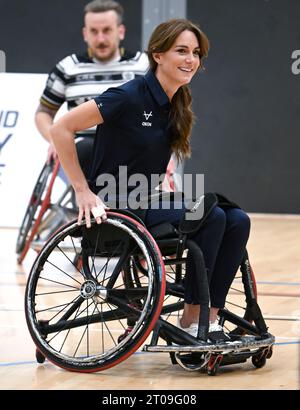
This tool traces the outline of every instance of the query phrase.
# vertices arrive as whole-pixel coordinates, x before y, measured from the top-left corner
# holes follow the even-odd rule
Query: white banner
[[[43,74],[26,74],[0,73],[0,227],[19,227],[22,221],[33,188],[47,156],[47,143],[42,137],[37,130],[34,123],[34,115],[39,103],[39,99],[45,86],[47,75]]]

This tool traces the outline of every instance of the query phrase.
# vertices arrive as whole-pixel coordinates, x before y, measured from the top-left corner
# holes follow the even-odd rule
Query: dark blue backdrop
[[[249,211],[268,212],[300,213],[300,191],[299,187],[300,175],[299,157],[300,149],[300,76],[292,73],[292,64],[296,61],[291,58],[294,50],[300,50],[300,2],[296,0],[225,0],[188,0],[188,17],[199,23],[211,41],[211,49],[209,57],[205,63],[207,70],[193,81],[194,106],[198,119],[193,135],[193,157],[186,165],[186,172],[197,172],[205,174],[206,189],[220,191],[230,196]]]

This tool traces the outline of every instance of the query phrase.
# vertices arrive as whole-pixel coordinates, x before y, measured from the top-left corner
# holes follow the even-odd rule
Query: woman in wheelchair
[[[96,194],[97,188],[96,181],[99,174],[108,173],[115,176],[119,165],[127,165],[128,180],[132,174],[144,174],[149,182],[152,174],[161,174],[166,172],[166,167],[173,151],[180,159],[190,156],[190,138],[193,120],[193,113],[191,109],[191,97],[188,84],[202,66],[202,59],[208,55],[209,42],[206,36],[198,27],[186,20],[175,20],[160,25],[154,32],[150,40],[148,50],[150,69],[145,77],[133,80],[123,86],[109,90],[95,99],[73,110],[58,121],[51,129],[51,135],[62,165],[75,190],[79,211],[78,223],[85,217],[87,226],[90,227],[90,212],[98,222],[105,221],[107,207]],[[222,332],[222,328],[217,323],[218,310],[224,306],[227,293],[244,254],[249,234],[250,224],[248,216],[241,209],[214,207],[201,230],[194,235],[194,240],[202,250],[209,276],[211,304],[210,313],[210,332]],[[185,281],[185,305],[182,317],[177,325],[195,337],[198,329],[199,307],[199,290],[194,286],[196,273],[193,261],[189,257]],[[73,136],[77,131],[96,125],[98,126],[92,161],[92,169],[89,186],[79,165],[75,149]],[[185,210],[183,205],[180,209],[159,210],[149,209],[145,221],[147,228],[163,222],[171,222],[176,228],[184,216]],[[148,122],[142,121],[148,117]],[[224,334],[218,336],[226,338]]]
[[[143,347],[145,351],[169,352],[173,363],[192,370],[207,369],[208,374],[214,375],[219,365],[243,362],[251,356],[255,367],[262,367],[270,356],[274,337],[269,334],[256,300],[255,282],[246,250],[250,227],[249,218],[240,208],[220,195],[207,194],[187,212],[183,196],[175,197],[165,207],[163,194],[159,196],[159,206],[152,206],[154,196],[150,187],[154,176],[165,174],[172,153],[179,159],[190,157],[190,138],[194,117],[191,106],[192,100],[188,84],[202,67],[202,61],[208,55],[209,41],[199,27],[185,19],[175,19],[158,25],[150,39],[148,49],[150,68],[148,73],[117,88],[111,88],[95,99],[81,105],[59,119],[51,128],[51,135],[62,166],[75,191],[79,211],[78,219],[61,228],[47,243],[35,261],[28,280],[25,297],[26,315],[29,330],[37,346],[37,361],[42,362],[47,358],[66,369],[86,372],[104,370],[124,360],[140,347],[153,330],[151,344]],[[79,163],[73,137],[77,131],[92,127],[97,125],[89,178],[85,178]],[[242,274],[240,297],[246,296],[242,303],[242,314],[223,309],[229,289],[239,267]],[[140,183],[139,194],[149,207],[132,212],[137,183]],[[204,216],[198,220],[189,220],[188,216],[198,208],[204,202]],[[177,326],[167,319],[175,311],[178,315]],[[235,326],[224,333],[223,328],[224,323]],[[167,346],[157,345],[160,338],[167,342]]]

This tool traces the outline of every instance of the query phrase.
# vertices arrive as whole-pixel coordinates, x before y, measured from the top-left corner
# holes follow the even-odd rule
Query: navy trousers
[[[215,207],[200,230],[192,238],[200,247],[203,253],[209,279],[211,306],[218,308],[224,307],[227,294],[244,255],[250,231],[250,219],[244,211],[236,208],[221,209],[220,207]],[[146,225],[150,227],[166,221],[172,223],[176,228],[184,215],[185,209],[171,209],[151,209],[147,210]],[[199,290],[194,287],[196,271],[192,258],[188,257],[186,266],[185,285],[185,302],[189,304],[199,304]]]

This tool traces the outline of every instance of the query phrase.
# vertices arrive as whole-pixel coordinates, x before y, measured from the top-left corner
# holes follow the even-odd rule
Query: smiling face
[[[176,39],[174,43],[168,51],[160,53],[153,53],[153,57],[157,64],[156,75],[164,89],[169,88],[177,89],[181,86],[189,83],[199,68],[200,64],[200,49],[197,37],[192,31],[184,30]]]
[[[88,12],[85,16],[85,25],[83,28],[83,33],[84,41],[86,42],[93,57],[95,57],[100,61],[107,62],[113,59],[119,55],[119,49],[120,41],[124,39],[125,35],[125,25],[119,24],[117,12],[111,10],[109,11],[96,13]]]

